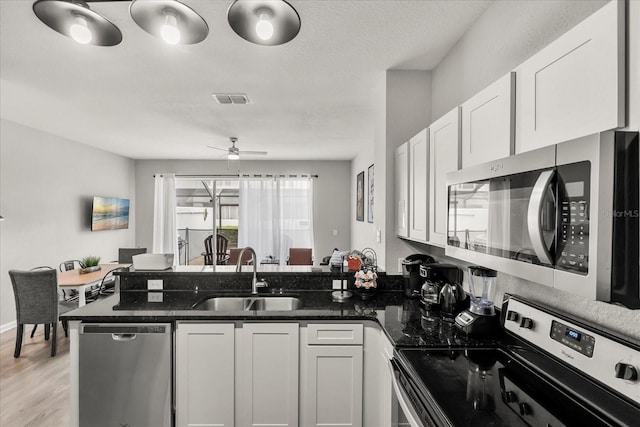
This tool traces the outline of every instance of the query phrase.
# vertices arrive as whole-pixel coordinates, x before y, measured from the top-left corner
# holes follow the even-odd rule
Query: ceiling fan
[[[230,137],[230,141],[232,146],[225,149],[217,147],[207,146],[210,148],[227,152],[227,160],[237,160],[240,158],[240,154],[247,155],[265,155],[268,153],[265,151],[250,151],[244,150],[240,151],[235,145],[238,140],[238,137]]]

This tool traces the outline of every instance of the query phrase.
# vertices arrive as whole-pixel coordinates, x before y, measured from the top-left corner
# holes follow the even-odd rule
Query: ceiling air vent
[[[238,93],[215,93],[211,95],[216,99],[219,104],[246,104],[250,103],[249,99],[246,94]]]

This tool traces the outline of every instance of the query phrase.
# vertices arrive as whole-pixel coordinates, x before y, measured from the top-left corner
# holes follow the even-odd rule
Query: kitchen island
[[[81,372],[78,367],[83,357],[78,344],[86,325],[167,325],[173,335],[172,387],[176,389],[166,425],[191,425],[201,423],[228,425],[251,425],[268,421],[288,425],[319,425],[330,421],[350,425],[380,425],[381,420],[389,418],[390,393],[388,360],[392,355],[394,346],[434,346],[465,347],[490,345],[489,341],[470,340],[446,321],[425,315],[417,301],[405,298],[402,289],[402,277],[379,274],[378,293],[363,300],[358,294],[342,303],[333,301],[331,295],[334,280],[347,280],[349,289],[354,291],[352,274],[300,267],[262,266],[257,275],[270,284],[266,291],[254,296],[250,292],[252,271],[245,266],[240,274],[231,267],[201,267],[181,267],[171,271],[123,271],[118,273],[120,292],[113,296],[82,307],[63,316],[70,321],[71,341],[71,364],[72,425],[79,425]],[[302,305],[294,310],[215,310],[203,308],[203,302],[214,297],[253,298],[297,298]],[[256,419],[248,420],[245,414],[252,414]],[[136,370],[132,368],[130,375],[135,378]]]

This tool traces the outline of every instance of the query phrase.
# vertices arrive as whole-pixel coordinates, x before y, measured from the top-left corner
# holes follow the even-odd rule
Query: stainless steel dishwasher
[[[171,324],[157,324],[81,324],[79,334],[79,427],[171,427],[171,353]]]

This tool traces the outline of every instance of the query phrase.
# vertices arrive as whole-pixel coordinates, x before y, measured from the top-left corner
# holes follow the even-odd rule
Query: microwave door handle
[[[545,243],[541,220],[541,216],[546,194],[555,173],[555,170],[546,170],[541,173],[534,185],[528,207],[528,211],[527,218],[529,235],[532,243],[532,248],[541,262],[552,265],[553,263],[550,252]]]

